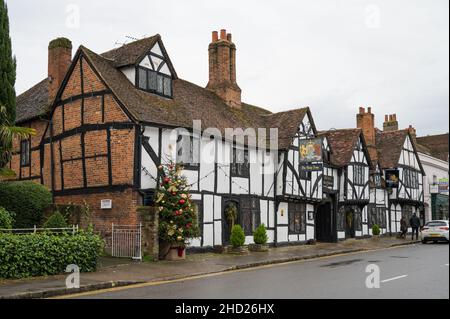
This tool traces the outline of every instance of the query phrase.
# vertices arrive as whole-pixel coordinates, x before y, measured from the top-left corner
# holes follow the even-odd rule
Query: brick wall
[[[47,122],[42,120],[34,120],[27,123],[21,124],[21,126],[26,127],[32,128],[36,130],[36,134],[31,137],[30,147],[31,147],[30,161],[30,165],[25,167],[21,167],[20,160],[20,150],[21,140],[17,138],[13,140],[13,153],[10,164],[10,168],[16,173],[17,179],[30,179],[40,183],[40,175],[41,177],[40,168],[41,164],[40,155],[40,151],[39,147],[44,133],[47,126]]]
[[[124,225],[138,225],[141,221],[137,212],[137,207],[142,205],[142,198],[140,194],[130,188],[124,191],[118,192],[106,192],[91,194],[69,195],[55,197],[55,204],[65,204],[86,205],[89,207],[90,215],[88,219],[88,223],[92,223],[96,232],[98,232],[106,239],[108,248],[110,245],[111,227],[112,223]],[[101,207],[101,200],[105,199],[112,199],[112,209],[102,210]]]
[[[32,155],[31,166],[26,173],[22,170],[22,179],[34,174],[40,175],[40,158],[43,157],[43,173],[42,180],[45,186],[54,191],[55,204],[75,204],[82,205],[86,202],[90,206],[92,214],[90,219],[96,229],[107,239],[110,233],[111,223],[122,224],[138,224],[136,207],[142,203],[141,195],[133,189],[134,179],[135,127],[103,82],[99,79],[86,60],[81,56],[81,60],[75,61],[75,66],[62,92],[61,102],[57,102],[51,117],[52,131],[45,120],[29,123],[39,132],[32,140],[32,147],[39,147],[44,133],[46,131],[41,150],[37,149]],[[20,154],[15,154],[10,165],[20,176]],[[114,208],[110,210],[100,210],[101,199],[112,199]],[[15,141],[14,148],[20,151],[20,141]],[[52,174],[52,152],[53,154],[53,177]]]

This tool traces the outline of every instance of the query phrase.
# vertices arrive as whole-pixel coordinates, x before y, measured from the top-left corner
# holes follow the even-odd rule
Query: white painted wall
[[[418,153],[421,162],[426,175],[424,178],[424,191],[425,213],[426,222],[432,219],[431,202],[431,198],[430,187],[434,182],[435,178],[436,182],[440,179],[449,177],[449,163],[423,153]]]

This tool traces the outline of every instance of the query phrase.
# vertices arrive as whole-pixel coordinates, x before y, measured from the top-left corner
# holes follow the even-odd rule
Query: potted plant
[[[378,240],[381,232],[380,227],[376,224],[374,225],[373,225],[372,229],[373,239]]]
[[[268,251],[268,247],[267,243],[268,239],[266,228],[264,224],[261,224],[254,232],[254,244],[249,245],[249,249],[250,251],[259,252],[266,252]]]
[[[171,162],[169,165],[163,165],[159,167],[162,176],[160,187],[156,195],[156,202],[159,207],[159,237],[161,244],[160,257],[167,260],[184,260],[186,256],[185,251],[190,239],[195,238],[199,236],[199,229],[197,223],[197,219],[196,212],[192,204],[189,186],[185,177],[181,175],[182,166]]]
[[[231,245],[231,249],[228,250],[229,253],[236,254],[243,254],[247,253],[247,251],[244,246],[245,244],[245,234],[243,228],[239,225],[234,225],[232,229],[230,239]]]

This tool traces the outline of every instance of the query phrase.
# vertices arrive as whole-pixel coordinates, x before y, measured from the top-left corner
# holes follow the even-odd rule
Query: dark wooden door
[[[353,209],[349,208],[346,210],[345,217],[345,222],[346,228],[345,226],[346,234],[346,238],[355,238],[355,213]]]
[[[333,234],[333,206],[331,201],[323,204],[318,207],[316,215],[316,240],[323,242],[332,242],[334,237]]]

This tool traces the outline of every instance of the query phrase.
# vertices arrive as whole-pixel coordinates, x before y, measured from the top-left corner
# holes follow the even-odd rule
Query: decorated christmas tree
[[[161,178],[160,187],[157,194],[156,202],[159,207],[160,212],[159,233],[160,240],[169,243],[174,246],[184,250],[190,239],[195,238],[199,236],[199,229],[197,219],[197,215],[192,202],[190,192],[190,188],[185,177],[181,175],[182,167],[180,164],[171,163],[159,167]]]

